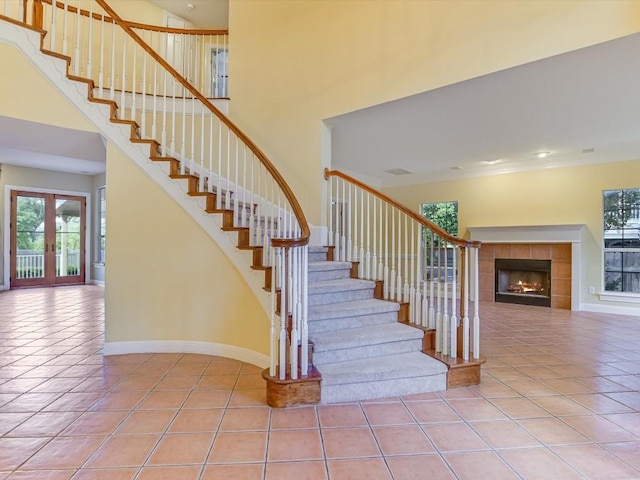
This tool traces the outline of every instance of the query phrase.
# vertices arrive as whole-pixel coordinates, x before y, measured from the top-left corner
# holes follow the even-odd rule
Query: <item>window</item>
[[[604,281],[605,291],[616,292],[640,293],[640,189],[628,189],[605,191],[603,196],[604,204],[603,210],[604,266]]]
[[[105,249],[106,227],[106,187],[102,187],[98,189],[98,236],[97,263],[105,264]]]
[[[443,245],[440,241],[438,236],[434,236],[426,227],[423,231],[423,244],[424,252],[422,256],[424,260],[423,269],[425,280],[443,280],[452,281],[456,272],[453,271],[453,257],[455,252],[451,245]],[[448,233],[454,236],[458,235],[458,201],[445,202],[427,203],[421,205],[421,214],[428,220],[439,226]]]
[[[424,217],[437,225],[453,236],[458,236],[458,201],[451,201],[447,202],[426,203],[421,205],[421,212]]]

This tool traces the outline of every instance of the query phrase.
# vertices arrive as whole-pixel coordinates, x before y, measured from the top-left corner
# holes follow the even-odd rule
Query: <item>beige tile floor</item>
[[[264,386],[257,367],[226,358],[185,354],[149,354],[103,357],[103,291],[99,287],[87,286],[0,292],[0,479],[84,480],[213,479],[249,480],[450,479],[640,479],[640,318],[491,304],[482,304],[482,346],[488,361],[479,387],[360,403],[279,410],[264,405]]]

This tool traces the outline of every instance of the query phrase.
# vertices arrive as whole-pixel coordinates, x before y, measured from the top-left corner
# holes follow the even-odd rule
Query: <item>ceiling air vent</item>
[[[405,175],[414,173],[410,171],[402,168],[397,168],[393,169],[385,170],[385,172],[394,175]]]

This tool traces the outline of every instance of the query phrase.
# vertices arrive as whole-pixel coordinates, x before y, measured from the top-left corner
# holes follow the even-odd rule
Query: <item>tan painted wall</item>
[[[4,43],[0,43],[0,56],[3,65],[0,69],[0,115],[36,122],[79,130],[97,132],[96,128],[91,124],[41,75],[17,49]]]
[[[640,30],[640,2],[597,0],[558,1],[554,0],[378,0],[374,1],[344,0],[307,1],[303,0],[230,0],[230,116],[265,152],[283,172],[313,223],[320,223],[322,180],[322,120],[330,117],[607,40]]]
[[[107,314],[106,341],[111,342],[150,340],[175,340],[211,342],[237,346],[265,354],[268,352],[268,336],[269,322],[258,302],[238,272],[233,268],[214,242],[178,205],[136,166],[122,155],[112,144],[107,146],[107,223],[106,310]]]
[[[422,202],[459,201],[459,235],[468,236],[467,227],[492,226],[573,224],[585,224],[587,229],[582,246],[584,258],[582,265],[582,302],[599,303],[598,297],[588,294],[588,286],[594,286],[599,291],[602,287],[602,190],[639,187],[640,160],[624,162],[528,172],[444,182],[397,187],[384,189],[385,193],[409,207],[417,210]],[[615,306],[626,306],[616,301]],[[532,208],[527,208],[528,201]]]

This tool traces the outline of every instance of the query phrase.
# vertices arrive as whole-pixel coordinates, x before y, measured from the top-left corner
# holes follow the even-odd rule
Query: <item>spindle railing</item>
[[[227,229],[248,229],[248,247],[263,248],[262,267],[271,268],[271,350],[270,375],[282,379],[304,377],[309,372],[306,310],[307,286],[306,263],[310,230],[300,205],[282,176],[261,150],[164,58],[149,45],[103,0],[59,0],[54,6],[49,0],[0,0],[0,16],[46,31],[42,41],[42,49],[70,58],[68,78],[89,84],[93,97],[117,104],[115,122],[131,126],[132,141],[151,144],[150,161],[171,163],[171,177],[189,179],[189,194],[206,195],[208,212],[233,212],[233,225]]]
[[[209,98],[228,98],[228,32],[224,30],[208,30],[186,29],[153,26],[139,23],[128,22],[129,26],[137,32],[143,40],[155,50],[198,90]]]
[[[205,30],[172,28],[125,21],[148,45],[207,98],[228,98],[228,32],[224,30]],[[72,0],[57,0],[53,9],[54,0],[35,0],[31,24],[49,31],[45,41],[45,48],[55,52],[59,44],[63,54],[69,54],[69,45],[75,45],[76,36],[86,40],[89,15],[100,21],[100,29],[90,34],[100,37],[100,41],[110,41],[117,45],[119,40],[114,36],[119,29],[111,17],[91,10],[91,2]],[[104,65],[103,75],[109,75],[111,69],[115,69],[118,78],[122,56],[132,56],[132,44],[123,44],[114,52],[116,56],[114,63]],[[84,67],[91,65],[87,58],[80,65],[79,74],[90,73]],[[46,9],[37,7],[37,3],[49,5]],[[76,23],[78,11],[84,19]],[[65,24],[65,20],[73,22],[69,29]],[[26,8],[25,19],[32,15]],[[90,53],[81,50],[70,54]],[[72,16],[65,16],[64,11],[68,11]],[[93,54],[99,55],[97,51]]]
[[[334,256],[339,261],[358,262],[358,278],[383,282],[383,299],[409,304],[409,323],[427,330],[435,330],[435,352],[442,355],[476,360],[480,359],[479,336],[478,269],[478,249],[481,243],[453,237],[438,226],[380,192],[344,173],[326,169],[325,176],[329,183],[328,227],[330,244],[335,247]]]

